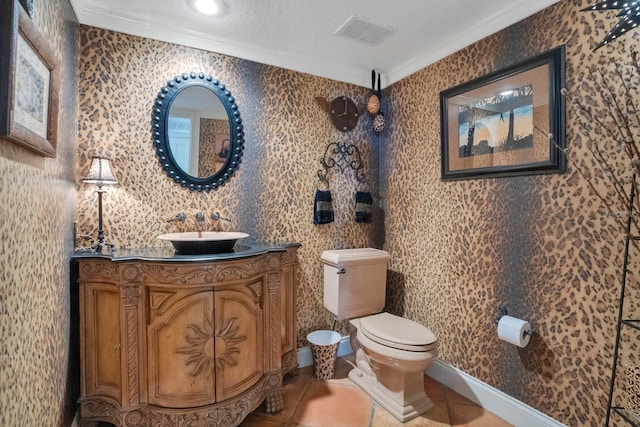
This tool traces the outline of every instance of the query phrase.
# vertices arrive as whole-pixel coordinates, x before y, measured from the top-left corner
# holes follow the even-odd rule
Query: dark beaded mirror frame
[[[220,81],[202,73],[191,72],[174,77],[159,92],[154,103],[152,124],[153,128],[153,141],[160,164],[167,175],[177,183],[193,191],[210,191],[224,185],[231,177],[240,164],[244,148],[244,130],[238,106],[230,92]],[[229,120],[230,134],[229,150],[224,165],[211,176],[203,177],[197,177],[190,175],[179,167],[174,157],[169,144],[168,129],[169,114],[172,104],[178,95],[186,89],[195,86],[203,87],[214,93],[221,101],[226,111]]]

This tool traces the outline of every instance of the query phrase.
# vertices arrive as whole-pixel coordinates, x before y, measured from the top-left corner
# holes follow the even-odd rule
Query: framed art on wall
[[[17,0],[0,0],[3,12],[0,17],[0,137],[21,145],[44,156],[55,157],[56,148],[60,77],[60,73],[55,56],[45,40],[38,32],[27,14]]]
[[[563,173],[566,167],[563,152],[565,145],[565,102],[560,90],[564,87],[565,54],[563,45],[555,49],[501,70],[441,92],[440,96],[441,118],[441,179],[446,180],[523,175],[545,173]]]

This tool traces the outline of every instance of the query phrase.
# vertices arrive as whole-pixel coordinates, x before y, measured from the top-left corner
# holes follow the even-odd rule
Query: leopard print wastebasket
[[[338,348],[341,337],[339,333],[328,330],[319,330],[308,334],[307,339],[310,344],[313,358],[314,370],[314,375],[317,379],[326,380],[333,379],[335,371],[335,365],[337,358]]]
[[[624,391],[624,406],[636,422],[640,422],[640,365],[631,363],[623,365]]]

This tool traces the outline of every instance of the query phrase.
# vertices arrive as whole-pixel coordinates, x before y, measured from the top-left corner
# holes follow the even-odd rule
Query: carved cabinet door
[[[215,290],[215,347],[216,369],[216,394],[218,401],[233,397],[247,390],[263,377],[265,369],[264,334],[262,300],[263,279],[259,278],[240,286],[223,286]]]
[[[120,309],[120,299],[117,285],[103,283],[88,283],[80,287],[81,309],[81,319],[82,361],[84,374],[82,380],[83,396],[109,396],[117,400],[121,399],[121,368],[120,323],[119,315]]]
[[[149,324],[147,329],[148,351],[148,395],[150,404],[172,408],[187,408],[207,405],[216,402],[215,390],[214,329],[214,294],[212,289],[191,291],[179,290],[173,291],[149,288]]]

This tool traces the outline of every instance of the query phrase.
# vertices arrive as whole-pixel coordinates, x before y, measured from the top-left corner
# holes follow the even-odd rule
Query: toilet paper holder
[[[500,320],[503,316],[508,315],[508,312],[505,306],[499,306],[497,315],[494,320],[495,323],[498,324]],[[535,329],[531,326],[529,330],[524,331],[524,335],[532,336],[535,331]]]

